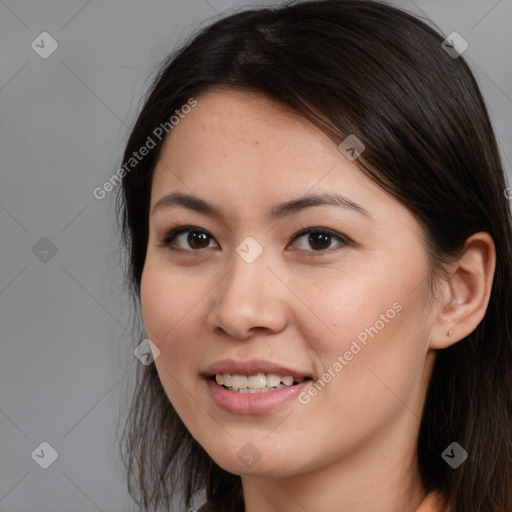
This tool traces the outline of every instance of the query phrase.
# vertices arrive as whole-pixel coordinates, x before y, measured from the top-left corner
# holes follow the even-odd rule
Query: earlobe
[[[496,262],[495,245],[491,236],[485,232],[478,232],[468,238],[459,260],[451,265],[450,276],[443,284],[445,301],[438,306],[434,314],[434,322],[430,342],[430,349],[442,349],[454,344],[470,334],[475,330],[485,315],[490,297]]]

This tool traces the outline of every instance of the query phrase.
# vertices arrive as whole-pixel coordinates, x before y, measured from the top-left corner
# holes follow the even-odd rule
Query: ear
[[[452,345],[474,331],[485,315],[490,297],[496,262],[496,252],[493,238],[486,232],[477,232],[467,239],[461,255],[457,262],[451,264],[449,271],[449,278],[441,284],[441,288],[443,300],[438,303],[435,313],[430,343],[430,347],[434,349],[442,349]]]

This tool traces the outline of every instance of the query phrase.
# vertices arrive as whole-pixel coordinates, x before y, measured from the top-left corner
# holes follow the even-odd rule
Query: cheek
[[[169,307],[173,307],[167,303],[171,298],[166,292],[166,288],[163,284],[163,280],[159,278],[159,274],[151,263],[147,260],[142,274],[140,290],[141,296],[141,306],[144,323],[148,337],[161,349],[160,344],[161,336],[163,327],[162,323],[165,318],[165,310]]]
[[[197,355],[197,347],[200,342],[200,329],[206,323],[205,301],[201,299],[207,291],[205,281],[191,282],[190,275],[182,275],[178,272],[170,269],[153,257],[148,257],[141,279],[141,306],[144,323],[148,337],[160,349],[160,356],[155,362],[160,371],[163,366],[173,375],[183,375]]]
[[[426,323],[423,297],[421,288],[410,294],[410,286],[403,280],[396,279],[391,280],[385,276],[372,275],[368,278],[345,282],[341,290],[334,287],[325,290],[316,306],[324,309],[324,321],[335,334],[329,333],[327,337],[317,338],[317,347],[322,356],[322,362],[325,368],[333,367],[339,356],[343,357],[342,365],[337,365],[337,375],[344,374],[343,378],[337,380],[337,386],[345,393],[368,397],[374,395],[378,389],[386,396],[389,392],[376,375],[380,376],[390,388],[406,395],[421,369],[425,357]]]
[[[368,273],[366,277],[356,276],[341,281],[331,280],[313,295],[309,293],[311,300],[306,303],[318,317],[310,315],[304,335],[313,340],[319,369],[339,375],[343,374],[343,385],[347,392],[352,386],[356,395],[372,393],[371,384],[376,387],[379,383],[369,371],[381,372],[388,382],[402,389],[406,388],[417,373],[425,354],[422,350],[425,338],[423,309],[420,289],[411,294],[409,285],[403,280]],[[340,366],[338,356],[342,356],[343,360]],[[306,290],[301,293],[307,298]]]
[[[182,286],[178,276],[149,259],[144,268],[141,281],[141,309],[148,338],[157,346],[160,351],[159,357],[154,362],[163,388],[170,401],[182,419],[193,412],[189,410],[191,401],[189,393],[180,383],[190,379],[190,373],[197,348],[191,341],[193,335],[192,326],[197,324],[194,315],[198,313],[194,306],[201,295],[199,290],[194,290],[189,286]]]
[[[391,280],[368,274],[364,277],[356,275],[340,279],[331,279],[314,294],[308,294],[303,290],[302,295],[311,299],[307,303],[311,310],[317,314],[318,318],[311,315],[310,326],[311,333],[316,331],[317,346],[322,347],[331,353],[341,354],[350,349],[353,340],[360,340],[360,345],[364,347],[365,338],[372,339],[370,333],[375,334],[375,325],[378,332],[377,338],[383,338],[382,334],[390,330],[399,323],[399,318],[402,313],[397,311],[402,303],[399,288],[390,283]]]
[[[184,318],[189,309],[187,297],[190,293],[188,287],[180,287],[177,278],[150,257],[146,261],[141,280],[141,306],[144,323],[149,339],[158,346],[161,351],[166,349],[165,340],[173,337],[174,332],[179,330],[180,319]]]

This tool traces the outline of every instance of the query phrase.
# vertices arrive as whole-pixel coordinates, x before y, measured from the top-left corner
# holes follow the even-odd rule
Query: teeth
[[[231,375],[231,382],[230,386],[232,387],[239,388],[247,388],[248,380],[247,376],[239,375],[234,374],[236,375]]]
[[[223,385],[231,390],[244,393],[251,392],[260,392],[267,391],[272,388],[279,388],[292,386],[294,382],[302,382],[305,378],[299,378],[295,379],[291,376],[282,376],[272,373],[265,374],[263,373],[257,373],[259,374],[247,376],[238,374],[216,374],[215,379],[218,385]]]
[[[281,382],[281,378],[279,375],[270,373],[265,375],[266,385],[268,387],[274,387],[278,386]]]
[[[282,381],[285,385],[290,386],[292,385],[294,380],[292,376],[285,376],[281,378]]]
[[[260,389],[266,387],[266,378],[264,374],[260,373],[259,374],[250,376],[247,377],[247,387],[251,389]],[[243,388],[243,386],[237,385],[232,383],[230,387],[234,387]],[[237,382],[235,379],[235,383]]]

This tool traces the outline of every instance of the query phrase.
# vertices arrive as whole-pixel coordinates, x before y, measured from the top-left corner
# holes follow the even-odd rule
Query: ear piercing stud
[[[449,330],[447,334],[448,337],[451,337],[453,334],[452,330]]]

